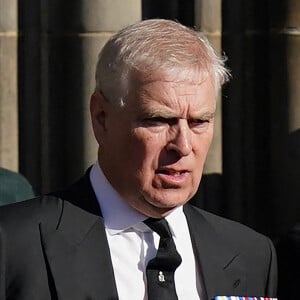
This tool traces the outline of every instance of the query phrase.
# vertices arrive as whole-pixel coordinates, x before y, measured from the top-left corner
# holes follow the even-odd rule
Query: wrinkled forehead
[[[164,105],[178,104],[180,106],[189,103],[198,106],[205,106],[213,104],[214,109],[216,104],[216,97],[213,80],[209,74],[205,73],[192,72],[183,70],[176,70],[176,72],[167,73],[163,72],[155,72],[151,74],[135,74],[134,84],[133,84],[126,100],[127,104],[132,108],[138,109],[139,108],[146,103],[149,105],[153,102],[154,105],[159,103],[160,107]]]

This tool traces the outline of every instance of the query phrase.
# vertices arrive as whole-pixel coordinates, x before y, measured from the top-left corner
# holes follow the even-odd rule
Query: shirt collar
[[[182,226],[185,219],[185,215],[183,211],[183,207],[182,206],[178,206],[180,207],[175,208],[170,214],[166,216],[166,220],[167,220],[172,234],[174,237],[178,237],[183,231],[184,227]]]
[[[101,209],[104,220],[105,227],[110,235],[114,235],[124,231],[130,230],[132,228],[139,231],[145,232],[151,230],[143,222],[147,217],[131,207],[111,185],[105,176],[97,161],[92,167],[90,173],[90,181]],[[166,218],[172,233],[175,236],[181,232],[182,228],[181,224],[182,216],[185,218],[182,206],[180,206],[172,211]]]

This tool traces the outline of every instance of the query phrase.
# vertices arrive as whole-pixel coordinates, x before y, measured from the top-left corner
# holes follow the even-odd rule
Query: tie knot
[[[145,220],[144,223],[154,231],[162,238],[171,238],[172,236],[168,223],[165,219],[166,218],[157,219],[153,218],[149,218]]]

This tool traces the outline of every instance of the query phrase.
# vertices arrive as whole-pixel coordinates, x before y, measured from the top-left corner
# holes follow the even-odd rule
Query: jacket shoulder
[[[0,207],[0,228],[2,229],[11,230],[15,232],[19,229],[24,230],[29,226],[38,224],[42,222],[51,225],[55,226],[59,221],[63,208],[63,201],[58,197],[53,196],[49,195],[45,195],[31,199],[20,202],[7,205]]]
[[[244,240],[248,242],[252,240],[260,241],[258,240],[264,241],[267,237],[262,234],[247,226],[236,221],[231,220],[214,214],[203,210],[194,206],[189,205],[188,210],[189,211],[196,215],[201,216],[217,234],[221,235],[224,238],[234,244],[236,240],[240,243]]]
[[[269,261],[277,261],[276,254],[272,241],[266,236],[245,225],[235,221],[221,217],[193,206],[189,205],[188,209],[188,215],[192,216],[193,220],[197,219],[202,220],[202,224],[206,224],[206,228],[210,228],[210,233],[224,245],[226,245],[232,249],[235,249],[236,253],[239,253],[248,258],[255,263],[255,260],[260,261],[265,263]]]

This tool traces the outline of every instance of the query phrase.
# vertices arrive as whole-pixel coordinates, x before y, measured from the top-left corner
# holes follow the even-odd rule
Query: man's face
[[[163,76],[157,77],[153,80],[145,81],[140,80],[135,89],[128,96],[123,107],[116,107],[108,102],[100,95],[93,96],[91,107],[93,124],[96,137],[100,145],[99,156],[99,163],[105,175],[112,185],[125,200],[134,208],[147,216],[160,217],[167,215],[172,209],[185,203],[194,195],[198,187],[202,174],[204,162],[213,136],[213,126],[215,107],[215,90],[210,77],[201,82],[188,80],[179,82],[174,82]]]

